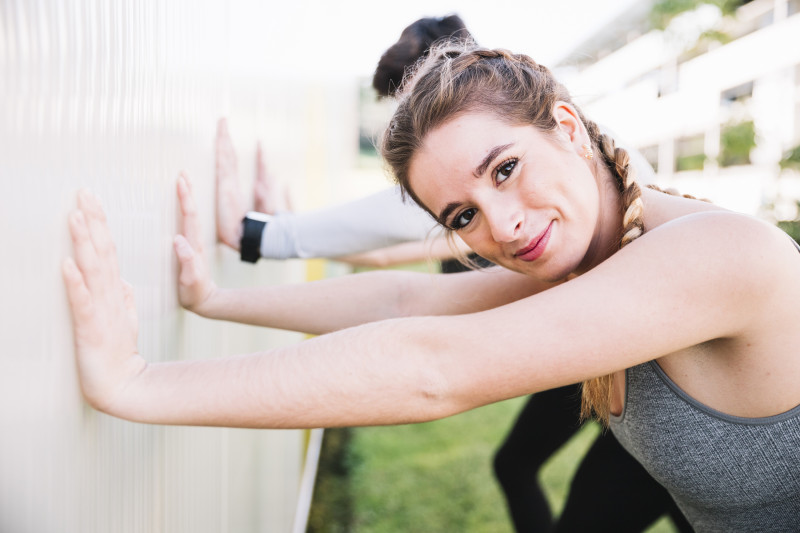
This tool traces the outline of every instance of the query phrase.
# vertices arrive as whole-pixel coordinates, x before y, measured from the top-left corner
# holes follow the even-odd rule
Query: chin
[[[526,265],[517,265],[516,271],[547,283],[556,283],[567,279],[574,270],[568,266],[560,265],[547,265],[543,263],[538,264],[533,263]]]

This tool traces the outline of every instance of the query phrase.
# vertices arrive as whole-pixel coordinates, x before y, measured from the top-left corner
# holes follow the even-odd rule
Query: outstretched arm
[[[510,302],[553,286],[521,275],[500,269],[482,272],[443,275],[396,271],[377,271],[308,283],[232,289],[219,288],[212,282],[204,257],[197,210],[191,191],[190,180],[182,175],[177,182],[177,192],[183,219],[183,233],[175,238],[175,250],[179,260],[179,298],[184,307],[204,317],[317,334],[325,333],[373,321],[406,316],[456,314],[478,311]]]
[[[119,276],[117,258],[104,213],[97,198],[86,191],[79,193],[78,209],[69,216],[75,259],[65,259],[63,273],[73,320],[77,364],[82,391],[91,405],[109,414],[136,421],[151,423],[256,427],[305,427],[345,424],[358,420],[363,424],[404,422],[431,417],[429,405],[438,393],[438,376],[427,371],[430,353],[414,346],[438,335],[435,328],[428,328],[425,318],[385,322],[392,333],[384,338],[386,328],[368,326],[330,335],[319,346],[315,341],[272,351],[213,360],[147,364],[138,352],[136,311],[129,286]],[[183,255],[181,279],[190,286],[181,288],[181,298],[205,298],[219,289],[203,281],[207,276],[200,261],[187,265]],[[365,420],[363,409],[364,388],[376,371],[367,369],[374,364],[383,373],[395,375],[398,382],[383,387],[387,396]],[[197,220],[186,178],[182,176],[177,183],[189,229],[175,239],[179,255],[191,249],[190,241],[198,241],[192,222]],[[321,285],[322,299],[307,291],[310,302],[286,313],[335,315],[341,302],[331,300],[331,291]],[[322,366],[353,375],[362,364],[363,350],[353,350],[360,345],[372,360],[356,384],[319,372],[321,360],[333,358]],[[402,357],[381,362],[407,338],[428,331],[404,349]],[[489,301],[475,303],[467,293],[455,297],[457,306],[487,306]],[[298,401],[296,386],[317,390],[304,400]],[[402,395],[407,406],[398,409],[393,403]],[[511,284],[496,293],[508,297]],[[344,299],[349,291],[334,287]],[[336,405],[328,405],[331,395],[337,396]],[[266,307],[279,307],[280,299]]]
[[[746,344],[765,326],[752,318],[764,316],[777,303],[786,306],[781,286],[792,279],[798,258],[782,234],[735,215],[712,213],[697,214],[656,228],[585,275],[535,296],[483,312],[452,316],[406,318],[365,324],[285,348],[215,360],[145,364],[136,349],[136,324],[130,298],[119,273],[113,246],[100,204],[88,194],[80,195],[79,211],[69,218],[76,259],[65,261],[64,276],[73,317],[77,359],[82,390],[92,405],[115,416],[150,423],[260,427],[306,427],[403,423],[431,420],[499,400],[602,375],[717,338]]]
[[[260,251],[263,258],[274,259],[303,258],[332,258],[376,250],[411,241],[423,241],[434,233],[437,225],[431,217],[411,201],[405,202],[398,187],[390,188],[354,201],[302,213],[291,213],[285,189],[267,170],[262,147],[258,144],[254,188],[255,210],[273,216],[262,236]],[[218,123],[215,145],[217,205],[216,218],[217,232],[219,241],[238,251],[241,235],[241,222],[247,210],[239,182],[237,157],[225,118],[221,118]],[[368,262],[375,258],[365,257]]]
[[[392,187],[353,201],[301,213],[280,213],[272,217],[262,236],[261,257],[277,259],[298,258],[332,258],[379,249],[411,241],[420,241],[439,236],[437,224],[431,216],[410,201],[404,201],[399,187]]]
[[[774,254],[742,253],[741,247],[784,245],[784,237],[771,237],[764,231],[714,213],[703,225],[687,221],[658,227],[587,274],[535,296],[484,312],[455,316],[409,318],[377,322],[319,337],[290,347],[216,360],[145,364],[136,350],[136,325],[124,284],[119,278],[114,250],[101,208],[94,198],[83,193],[70,223],[76,261],[66,260],[64,274],[72,311],[81,386],[90,404],[115,416],[148,423],[261,427],[307,427],[403,423],[435,419],[495,401],[602,375],[715,338],[737,339],[752,326],[752,316],[763,314],[781,294],[776,288],[792,273],[796,251],[786,249],[784,261],[770,261]],[[731,233],[747,243],[737,247]]]
[[[402,243],[387,247],[361,253],[335,257],[336,260],[356,266],[379,268],[383,268],[411,263],[415,263],[432,260],[441,260],[450,259],[460,255],[466,256],[471,250],[457,236],[452,244],[447,238],[443,236],[428,240],[422,240]]]

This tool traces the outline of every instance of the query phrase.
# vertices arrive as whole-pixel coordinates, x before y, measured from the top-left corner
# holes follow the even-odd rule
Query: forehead
[[[438,208],[451,200],[454,194],[475,179],[474,171],[491,151],[497,147],[511,144],[515,146],[528,137],[537,133],[536,129],[530,126],[512,125],[494,115],[486,113],[470,113],[457,116],[428,132],[421,147],[414,153],[409,166],[409,186],[426,207],[434,212],[438,212]]]

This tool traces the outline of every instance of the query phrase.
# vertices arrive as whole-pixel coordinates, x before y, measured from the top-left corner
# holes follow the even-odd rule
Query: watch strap
[[[255,263],[261,256],[260,249],[262,236],[265,228],[270,218],[269,216],[262,213],[254,212],[248,212],[242,221],[242,236],[240,242],[240,259],[246,262]]]

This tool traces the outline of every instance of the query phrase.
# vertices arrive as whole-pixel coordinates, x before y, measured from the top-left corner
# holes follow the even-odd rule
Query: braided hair
[[[430,212],[409,186],[409,168],[412,157],[422,145],[427,133],[451,118],[466,112],[489,112],[513,124],[529,124],[545,132],[555,132],[558,126],[552,110],[559,101],[571,104],[586,127],[594,152],[600,154],[596,164],[604,164],[615,180],[622,201],[620,249],[644,233],[641,188],[636,182],[628,153],[620,147],[592,121],[587,120],[574,104],[567,90],[546,67],[537,63],[527,55],[515,54],[503,49],[485,49],[467,41],[451,41],[434,46],[429,53],[419,61],[410,75],[405,78],[398,94],[398,106],[380,145],[383,158],[406,195],[410,196],[422,207]],[[582,417],[595,416],[603,422],[608,423],[611,402],[612,376],[608,375],[584,381],[582,396]]]

